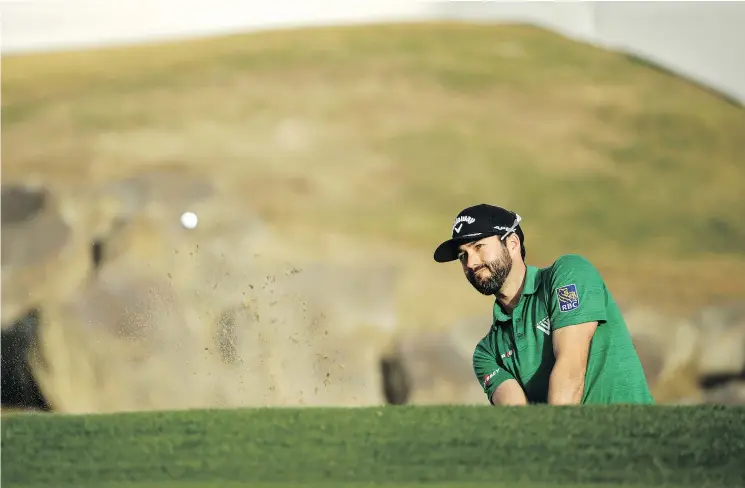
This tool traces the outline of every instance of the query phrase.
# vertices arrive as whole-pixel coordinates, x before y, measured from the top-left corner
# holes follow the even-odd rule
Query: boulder
[[[706,391],[704,399],[704,403],[711,404],[734,405],[745,405],[745,377],[707,390]]]
[[[0,370],[2,374],[2,402],[3,408],[12,408],[20,410],[48,410],[48,405],[40,390],[31,370],[28,361],[29,352],[37,340],[38,325],[40,320],[40,314],[38,310],[34,309],[12,324],[2,329],[0,342],[2,346],[2,366]]]
[[[649,334],[639,334],[632,339],[637,353],[640,359],[646,377],[652,389],[657,385],[663,373],[665,366],[665,345],[659,338]]]
[[[240,404],[321,405],[378,405],[384,403],[382,379],[379,370],[380,355],[386,345],[388,336],[377,327],[372,316],[364,316],[364,309],[355,314],[346,307],[340,295],[335,302],[330,298],[345,282],[325,282],[321,273],[296,269],[291,273],[270,274],[252,287],[245,286],[243,303],[220,316],[215,336],[216,348],[224,362],[245,365],[239,369],[240,384],[270,383],[262,398],[246,396],[239,398],[227,391],[222,394],[232,404]],[[306,274],[318,277],[313,288],[306,287],[303,280],[294,277]],[[345,275],[354,276],[358,270],[345,266]],[[379,302],[382,309],[392,299],[388,296]]]
[[[3,255],[3,310],[12,322],[32,307],[41,310],[37,335],[24,355],[43,397],[53,410],[74,413],[255,405],[377,405],[385,403],[380,359],[396,328],[395,292],[396,270],[389,265],[362,266],[354,262],[321,262],[298,258],[290,236],[277,237],[246,204],[246,197],[227,191],[202,175],[185,172],[177,168],[159,168],[97,186],[88,181],[47,190],[3,189],[4,206],[3,243],[10,251]],[[184,228],[178,219],[188,210],[200,217],[195,229]],[[18,285],[8,295],[9,283]]]
[[[203,391],[207,386],[203,380],[206,360],[200,337],[198,319],[187,303],[180,301],[166,281],[134,269],[105,269],[80,294],[68,302],[48,307],[39,334],[38,345],[32,356],[31,365],[44,396],[55,411],[75,413],[107,412],[161,408],[192,408],[208,406]]]
[[[699,333],[700,340],[698,345],[697,364],[699,373],[703,378],[714,376],[736,376],[745,371],[745,302],[705,307],[693,315],[692,320]]]
[[[672,318],[646,307],[630,307],[622,311],[653,394],[658,403],[674,402],[684,398],[698,397],[699,393],[698,377],[695,369],[698,339],[698,329],[688,320]]]
[[[278,240],[235,196],[204,192],[196,199],[169,197],[164,201],[143,190],[141,180],[118,188],[135,196],[110,205],[106,213],[119,215],[113,225],[95,225],[72,204],[66,210],[82,228],[95,229],[100,252],[94,274],[68,298],[46,303],[38,341],[31,355],[32,370],[52,409],[64,412],[105,412],[131,410],[284,405],[376,405],[385,403],[379,359],[395,328],[395,270],[387,266],[364,267],[351,263],[291,262],[292,248],[278,245]],[[200,216],[196,229],[184,229],[178,218],[187,209]]]
[[[306,293],[279,278],[266,280],[251,288],[247,285],[242,301],[217,313],[168,282],[129,267],[109,265],[102,268],[95,281],[76,299],[49,313],[41,331],[39,345],[32,363],[34,373],[45,396],[55,411],[68,412],[103,412],[131,410],[286,405],[378,405],[384,403],[382,382],[379,370],[379,358],[385,343],[357,318],[358,328],[350,319],[351,315],[339,315],[328,305],[314,298],[314,293]]]
[[[36,308],[40,302],[63,300],[71,296],[87,278],[92,268],[91,249],[85,236],[77,235],[59,208],[59,200],[48,188],[17,185],[2,185],[2,323],[4,327],[14,323],[30,309]]]
[[[389,402],[394,403],[429,404],[488,404],[488,401],[474,374],[472,366],[472,353],[478,341],[489,331],[490,321],[488,317],[468,317],[443,330],[428,330],[403,333],[398,337],[392,352],[385,356],[383,366],[386,373],[385,382],[385,391]]]

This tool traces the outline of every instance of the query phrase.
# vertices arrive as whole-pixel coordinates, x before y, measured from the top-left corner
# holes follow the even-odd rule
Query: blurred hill
[[[114,407],[81,394],[143,359],[161,356],[147,348],[122,351],[120,368],[94,367],[84,385],[73,381],[99,359],[74,368],[69,357],[50,359],[61,350],[96,348],[112,339],[115,349],[130,339],[94,336],[84,324],[123,322],[106,314],[145,305],[141,290],[171,290],[183,316],[149,320],[170,330],[157,343],[170,344],[179,326],[193,324],[178,360],[162,370],[192,374],[173,365],[204,348],[203,323],[223,328],[225,314],[240,317],[248,299],[239,295],[258,279],[281,275],[323,310],[336,309],[337,336],[363,346],[355,357],[362,372],[376,378],[375,360],[394,341],[394,327],[411,334],[440,331],[473,316],[489,318],[490,300],[473,292],[456,266],[437,266],[431,259],[434,246],[447,235],[453,217],[461,207],[484,201],[516,209],[524,218],[528,262],[542,267],[563,253],[582,253],[597,265],[622,304],[652,308],[669,327],[703,308],[745,298],[745,111],[692,84],[624,56],[592,48],[531,27],[430,24],[281,31],[144,47],[3,57],[3,327],[39,309],[48,319],[49,334],[34,350],[58,367],[34,366],[45,395],[74,410]],[[189,405],[244,404],[248,397],[211,391]],[[15,215],[13,232],[6,231],[6,188],[15,188],[14,204],[27,209]],[[194,233],[178,227],[178,214],[196,209],[201,223]],[[175,403],[178,395],[165,393],[162,401],[145,395],[130,408]],[[477,326],[460,341],[466,360],[482,329]],[[376,390],[365,402],[380,402],[379,380],[371,379],[357,391]],[[197,377],[207,378],[222,371],[206,358]],[[379,273],[376,291],[363,293],[361,283]],[[101,312],[90,308],[104,297],[117,303]],[[314,268],[304,285],[299,274],[283,270]],[[339,344],[325,344],[318,354],[344,350]],[[269,402],[297,401],[277,394]],[[310,383],[323,386],[323,372]],[[339,391],[331,403],[351,394]],[[361,333],[352,323],[375,330]],[[213,388],[208,378],[198,388]]]

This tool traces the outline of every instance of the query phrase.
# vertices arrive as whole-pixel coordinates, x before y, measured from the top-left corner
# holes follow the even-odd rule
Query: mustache
[[[491,270],[489,266],[485,264],[481,265],[474,269],[469,269],[468,272],[470,276],[475,277],[475,276],[480,270],[485,269],[489,270],[491,273]]]

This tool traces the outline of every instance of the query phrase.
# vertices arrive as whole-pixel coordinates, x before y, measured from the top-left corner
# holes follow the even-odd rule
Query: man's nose
[[[473,271],[480,267],[483,264],[481,259],[475,254],[469,254],[467,260],[467,267],[471,270]]]

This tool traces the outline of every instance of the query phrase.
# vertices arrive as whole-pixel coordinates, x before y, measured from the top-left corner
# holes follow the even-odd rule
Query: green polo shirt
[[[505,314],[499,303],[495,301],[493,312],[493,323],[488,333],[476,346],[473,356],[474,371],[489,401],[497,387],[507,379],[515,379],[522,387],[530,403],[547,403],[549,379],[555,361],[552,343],[552,332],[560,328],[593,321],[599,323],[590,345],[582,404],[654,403],[641,363],[633,345],[629,331],[618,307],[598,271],[587,259],[577,255],[563,255],[550,266],[542,269],[528,265],[522,295],[512,314]]]

